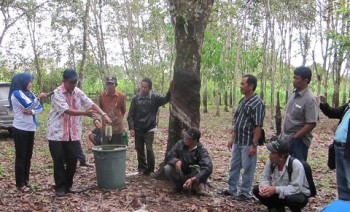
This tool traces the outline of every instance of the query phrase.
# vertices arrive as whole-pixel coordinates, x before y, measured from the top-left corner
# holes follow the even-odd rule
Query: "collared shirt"
[[[347,136],[349,124],[350,118],[350,110],[347,110],[347,111],[344,115],[341,122],[338,126],[335,132],[334,140],[338,142],[341,142],[346,143]],[[349,105],[350,107],[350,102]]]
[[[115,91],[114,95],[109,95],[107,91],[101,94],[99,98],[99,105],[102,110],[106,113],[107,113],[109,117],[112,121],[112,125],[113,133],[117,133],[117,134],[121,133],[125,130],[124,128],[123,119],[126,112],[126,101],[125,94],[124,96],[121,92]]]
[[[305,89],[299,92],[294,92],[290,97],[287,102],[284,120],[283,129],[283,138],[287,138],[298,131],[305,126],[306,123],[317,123],[318,119],[319,106],[315,97],[311,90],[309,88],[305,88]],[[313,137],[311,132],[303,136],[303,141],[305,145],[310,146],[311,141]]]
[[[42,106],[37,98],[36,97],[33,101],[25,95],[22,91],[18,90],[14,90],[11,97],[12,106],[13,106],[14,117],[13,126],[18,129],[28,131],[36,131],[36,130],[35,115],[41,113],[43,109]],[[22,112],[23,109],[30,110],[33,112],[33,115],[27,115]]]
[[[48,118],[47,127],[47,139],[53,141],[80,141],[82,133],[82,127],[81,116],[73,116],[63,113],[69,109],[80,110],[87,109],[91,108],[94,103],[91,99],[86,96],[80,89],[76,87],[71,94],[66,90],[63,84],[54,90],[54,94],[51,98],[51,110]]]
[[[155,93],[151,92],[150,91],[148,95],[144,96],[140,93],[139,93],[132,97],[129,110],[127,119],[130,130],[134,130],[139,132],[146,133],[154,130],[157,124],[156,119],[157,113],[159,107],[165,105],[170,100],[171,96],[169,90],[165,96],[161,96]]]
[[[255,95],[249,99],[242,98],[233,118],[234,133],[234,137],[235,143],[242,145],[249,145],[253,143],[253,138],[254,130],[256,126],[263,126],[263,122],[265,114],[265,106],[262,100],[256,95]]]
[[[277,165],[272,171],[271,168],[271,163],[272,163],[270,159],[268,159],[265,165],[264,170],[260,177],[260,181],[259,186],[276,186],[276,192],[279,196],[280,199],[284,199],[285,197],[293,194],[302,193],[306,195],[306,196],[310,196],[309,184],[306,177],[304,168],[302,164],[298,159],[294,159],[292,164],[293,166],[293,170],[291,178],[291,181],[289,181],[289,177],[287,169],[287,166],[289,162],[290,156],[288,157],[282,171],[278,171]]]

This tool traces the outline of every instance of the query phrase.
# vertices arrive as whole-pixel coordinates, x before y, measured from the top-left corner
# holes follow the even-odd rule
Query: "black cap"
[[[188,130],[183,132],[184,136],[191,139],[199,141],[200,137],[201,137],[201,133],[198,128],[192,127],[193,128],[189,128]]]
[[[116,77],[114,77],[108,76],[106,79],[106,83],[112,83],[117,84],[117,80]]]
[[[63,73],[63,79],[66,80],[72,81],[79,80],[79,77],[77,73],[74,69],[70,68],[66,69]]]
[[[289,153],[289,149],[290,145],[289,142],[278,139],[276,140],[271,142],[266,145],[267,149],[271,152],[284,154],[288,154]]]

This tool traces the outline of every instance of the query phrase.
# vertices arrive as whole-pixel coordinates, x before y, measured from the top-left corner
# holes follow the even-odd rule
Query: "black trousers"
[[[155,157],[153,149],[154,133],[155,132],[150,132],[144,133],[136,131],[135,132],[135,148],[137,152],[138,166],[138,171],[151,173],[149,172],[154,172],[155,166]],[[146,155],[145,152],[145,145],[146,147]],[[147,157],[146,156],[147,153]],[[146,161],[147,158],[147,162]]]
[[[71,188],[73,184],[73,178],[75,174],[77,165],[77,159],[80,146],[80,141],[49,141],[49,147],[53,161],[54,165],[54,170],[55,190],[66,190]]]
[[[32,155],[34,142],[34,136],[35,132],[33,131],[27,131],[21,130],[14,128],[13,131],[14,140],[15,148],[15,156],[16,154],[15,163],[15,169],[16,187],[19,188],[25,185],[28,185],[29,181],[29,177],[31,162]]]
[[[260,196],[259,191],[259,187],[257,184],[253,189],[253,193],[259,200],[259,201],[270,209],[273,208],[284,208],[285,206],[289,207],[292,212],[301,212],[301,209],[307,205],[308,201],[308,200],[307,196],[301,193],[296,194],[284,197],[286,198],[284,199],[280,199],[277,194],[275,194],[269,197],[264,197]]]
[[[112,134],[112,137],[110,143],[111,144],[124,145],[122,134],[123,133],[116,133]]]
[[[80,141],[79,143],[78,155],[78,159],[81,165],[82,164],[86,164],[86,157],[83,150],[81,143]]]
[[[167,177],[173,184],[176,189],[181,189],[183,188],[183,184],[190,178],[195,176],[198,172],[199,171],[195,171],[191,172],[192,173],[188,175],[184,175],[182,171],[180,171],[176,170],[176,168],[168,164],[164,166],[165,175],[167,176]],[[199,186],[200,182],[196,181],[195,182],[192,186],[192,189],[196,190]]]

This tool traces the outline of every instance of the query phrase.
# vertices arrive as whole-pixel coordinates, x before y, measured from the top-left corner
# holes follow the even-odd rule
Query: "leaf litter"
[[[48,145],[43,133],[37,133],[35,141],[30,177],[31,193],[20,193],[15,189],[14,168],[14,146],[12,138],[8,137],[5,131],[0,130],[0,211],[141,211],[199,211],[203,212],[210,211],[266,211],[265,207],[256,202],[240,202],[228,197],[218,196],[216,192],[227,189],[227,183],[230,159],[231,155],[226,146],[231,137],[230,132],[232,114],[223,112],[220,117],[214,116],[214,109],[202,114],[201,126],[202,136],[201,140],[211,155],[215,169],[209,181],[212,188],[206,185],[205,189],[210,195],[201,197],[186,194],[173,196],[168,194],[171,184],[167,181],[160,181],[147,176],[138,176],[137,171],[137,160],[133,139],[130,139],[127,151],[126,172],[126,188],[110,191],[97,188],[95,168],[78,167],[74,180],[74,187],[83,190],[80,194],[68,194],[64,197],[55,197],[53,188],[54,184],[52,159],[48,150]],[[334,131],[329,126],[335,126],[338,120],[330,120],[321,114],[320,121],[314,130],[314,137],[309,152],[309,162],[313,169],[313,174],[318,192],[317,196],[309,199],[309,203],[303,211],[320,211],[323,207],[337,198],[335,178],[335,172],[329,170],[326,163],[328,146],[332,141]],[[160,164],[164,158],[166,148],[168,111],[166,108],[160,108],[160,120],[154,144],[156,159],[156,164]],[[268,156],[268,152],[265,147],[258,147],[258,160],[254,184],[258,183],[259,173],[261,173]],[[93,152],[85,150],[89,164],[94,164]],[[267,138],[275,133],[270,127],[266,127]],[[93,127],[84,124],[84,132]],[[272,116],[267,116],[266,120],[272,120]]]

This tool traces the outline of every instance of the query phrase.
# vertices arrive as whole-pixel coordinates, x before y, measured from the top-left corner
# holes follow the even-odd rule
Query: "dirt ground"
[[[214,110],[210,110],[207,114],[202,113],[201,127],[202,135],[201,141],[209,151],[214,165],[214,169],[209,181],[212,187],[205,187],[209,195],[200,197],[187,194],[172,196],[167,194],[171,185],[166,181],[157,180],[151,177],[134,175],[137,171],[137,162],[133,139],[129,140],[129,145],[127,150],[126,171],[126,185],[124,189],[111,191],[97,189],[95,168],[78,167],[74,180],[74,188],[86,190],[78,194],[69,194],[64,197],[55,197],[53,186],[53,165],[45,136],[46,114],[39,115],[42,123],[36,135],[30,178],[32,193],[20,193],[15,189],[14,168],[14,146],[12,138],[8,136],[7,131],[0,130],[0,211],[133,211],[137,210],[142,211],[266,211],[266,208],[255,201],[240,202],[228,197],[218,196],[217,192],[227,188],[227,180],[231,153],[227,150],[226,145],[230,137],[231,122],[232,112],[222,113],[220,117],[214,117]],[[314,138],[309,153],[308,161],[313,170],[313,174],[318,193],[316,197],[310,199],[304,211],[320,211],[323,207],[337,198],[336,193],[335,172],[329,170],[326,164],[328,144],[332,142],[333,129],[337,121],[328,119],[321,114],[321,118],[314,132]],[[168,117],[169,113],[167,108],[161,108],[159,126],[155,138],[154,147],[156,155],[156,164],[160,164],[164,158],[164,154],[166,147]],[[258,182],[258,178],[268,157],[268,153],[265,147],[258,147],[258,161],[254,184]],[[271,127],[271,116],[266,116],[265,121],[265,128],[268,138],[275,132]],[[92,128],[91,119],[85,119],[84,132]],[[86,151],[89,162],[94,165],[94,159],[91,151]]]

